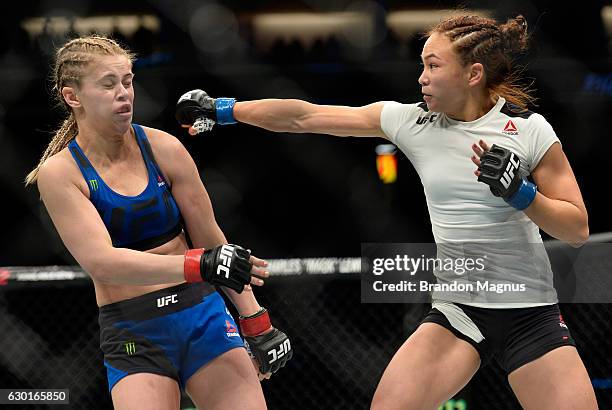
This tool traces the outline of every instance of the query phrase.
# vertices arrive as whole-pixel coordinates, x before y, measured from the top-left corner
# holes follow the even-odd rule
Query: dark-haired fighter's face
[[[126,56],[101,56],[96,58],[90,66],[89,72],[82,78],[81,85],[77,93],[83,108],[84,119],[94,126],[99,129],[107,129],[114,133],[122,134],[129,130],[132,119],[134,97],[132,65]]]
[[[429,37],[424,45],[421,57],[423,65],[423,71],[418,80],[424,99],[430,111],[449,113],[456,112],[466,100],[468,88],[469,69],[461,65],[457,55],[453,50],[449,38],[442,34],[434,33]]]

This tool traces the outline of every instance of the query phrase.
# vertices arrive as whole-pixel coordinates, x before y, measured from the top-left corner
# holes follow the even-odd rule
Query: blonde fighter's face
[[[134,97],[132,65],[128,58],[124,56],[98,56],[90,66],[88,73],[82,78],[80,86],[75,90],[80,106],[80,119],[88,122],[97,129],[107,129],[114,134],[123,134],[129,130],[132,121]]]

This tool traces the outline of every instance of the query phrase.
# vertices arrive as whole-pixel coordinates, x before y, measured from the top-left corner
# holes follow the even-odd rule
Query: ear
[[[475,63],[470,66],[468,77],[468,84],[471,86],[475,86],[484,81],[485,79],[485,75],[484,66],[480,63]]]
[[[67,87],[67,86],[62,88],[61,92],[65,102],[71,107],[73,108],[77,108],[81,107],[81,104],[78,97],[76,93],[76,89],[73,87]]]

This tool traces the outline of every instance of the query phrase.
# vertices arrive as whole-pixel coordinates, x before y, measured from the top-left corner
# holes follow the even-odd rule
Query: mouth
[[[125,106],[121,106],[119,109],[115,111],[116,114],[123,115],[131,115],[132,111],[132,109],[131,105],[123,105]]]

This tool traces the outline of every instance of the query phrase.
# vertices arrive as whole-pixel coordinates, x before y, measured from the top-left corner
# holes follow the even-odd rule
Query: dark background
[[[421,10],[461,7],[487,10],[500,21],[523,13],[532,33],[531,51],[518,62],[528,65],[524,74],[527,81],[534,80],[539,105],[531,109],[544,115],[556,130],[574,170],[588,208],[592,233],[612,231],[608,202],[612,84],[611,42],[602,20],[602,8],[612,6],[612,1],[555,2],[551,0],[515,1],[350,1],[346,0],[264,1],[50,1],[14,1],[0,26],[0,183],[2,198],[0,266],[34,266],[75,264],[56,234],[34,187],[24,188],[23,179],[36,164],[63,116],[52,95],[49,80],[54,50],[68,39],[71,32],[28,34],[22,24],[32,18],[154,15],[160,23],[158,30],[141,29],[128,36],[117,30],[112,34],[140,56],[134,67],[136,95],[134,122],[166,130],[180,138],[195,159],[212,200],[218,222],[230,241],[246,245],[265,258],[360,256],[362,242],[429,242],[433,240],[421,183],[409,161],[399,152],[397,183],[385,185],[377,178],[375,148],[383,139],[277,134],[240,124],[215,128],[211,133],[191,138],[174,122],[174,106],[181,93],[200,87],[214,97],[225,96],[245,100],[261,98],[298,98],[321,104],[362,105],[381,100],[419,102],[419,56],[423,42],[418,36],[403,38],[385,25],[385,14],[401,10]],[[359,275],[305,275],[273,278],[258,294],[258,300],[272,311],[274,324],[289,333],[297,355],[280,374],[262,385],[271,409],[366,409],[386,364],[428,309],[427,305],[360,304]],[[111,408],[98,341],[97,308],[91,283],[85,280],[25,283],[12,282],[0,287],[0,388],[70,388],[72,408]],[[350,41],[341,34],[305,44],[296,36],[261,47],[253,22],[260,12],[335,12],[348,10],[370,13],[375,28],[369,42]],[[611,374],[612,342],[608,326],[611,304],[562,304],[561,308],[594,384],[601,409],[612,406]],[[500,368],[494,364],[480,371],[458,397],[467,400],[469,409],[519,409]],[[550,259],[571,266],[561,249]]]
[[[555,128],[574,170],[589,211],[591,233],[612,230],[606,195],[607,188],[612,84],[610,45],[600,13],[607,1],[584,1],[573,5],[541,0],[497,3],[492,1],[456,2],[395,1],[361,2],[337,1],[181,2],[163,0],[144,2],[108,1],[66,1],[18,2],[2,26],[0,116],[0,183],[4,194],[2,226],[3,238],[0,265],[41,265],[73,263],[49,221],[34,188],[24,189],[23,178],[35,165],[63,116],[51,94],[49,80],[54,46],[60,46],[67,38],[56,35],[27,36],[20,24],[29,17],[155,14],[161,23],[158,31],[141,30],[132,37],[117,37],[141,56],[135,66],[135,122],[162,129],[180,138],[194,157],[213,202],[218,222],[230,241],[244,244],[265,258],[320,256],[359,256],[361,242],[430,242],[432,238],[421,182],[406,158],[399,153],[398,181],[389,185],[381,183],[376,172],[374,147],[387,141],[374,138],[338,138],[312,134],[296,135],[276,134],[241,124],[215,128],[212,133],[191,138],[177,125],[173,117],[174,105],[181,93],[194,88],[204,88],[211,96],[230,96],[243,100],[272,97],[305,99],[314,103],[360,105],[382,100],[419,102],[419,57],[422,41],[417,36],[403,41],[384,25],[384,14],[395,10],[456,7],[487,9],[501,21],[521,13],[527,18],[532,34],[531,51],[519,62],[527,64],[526,79],[534,81],[539,105],[532,109],[544,115]],[[369,46],[359,47],[341,38],[323,39],[311,47],[302,46],[297,38],[288,43],[279,41],[270,49],[258,49],[251,22],[256,13],[290,11],[325,12],[346,10],[375,10],[376,40]]]

